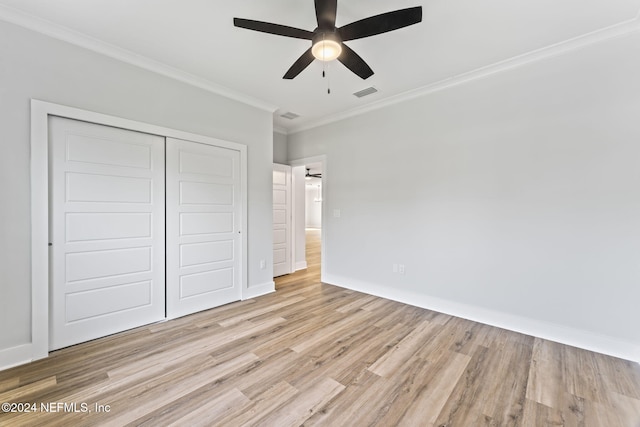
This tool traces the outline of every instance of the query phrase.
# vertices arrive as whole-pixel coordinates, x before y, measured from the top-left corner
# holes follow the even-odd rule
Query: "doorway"
[[[327,196],[327,186],[326,155],[291,161],[293,189],[293,201],[292,205],[293,217],[294,265],[296,271],[305,270],[309,273],[314,272],[319,281],[323,276],[325,261],[323,241],[325,237],[327,213],[325,200]]]

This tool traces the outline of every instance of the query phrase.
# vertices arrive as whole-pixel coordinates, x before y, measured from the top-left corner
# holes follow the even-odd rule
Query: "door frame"
[[[240,151],[242,220],[241,227],[242,235],[241,287],[242,299],[248,292],[247,265],[248,229],[247,202],[248,198],[247,169],[247,149],[246,145],[118,117],[38,100],[31,98],[31,159],[30,163],[31,193],[31,291],[32,295],[31,314],[31,343],[20,347],[18,354],[14,354],[16,361],[38,360],[48,356],[49,338],[49,182],[48,116],[57,116],[161,136],[192,141]]]
[[[321,163],[322,183],[321,195],[323,203],[322,204],[321,227],[321,264],[320,268],[321,272],[321,281],[323,281],[325,274],[326,257],[325,254],[325,242],[328,213],[328,197],[327,162],[327,155],[319,155],[317,156],[309,157],[291,160],[287,163],[292,167],[298,167],[313,163]],[[295,187],[295,178],[292,173],[292,210],[291,214],[293,219],[292,224],[293,233],[292,234],[292,240],[296,241],[295,231],[296,205],[295,200],[296,196]],[[295,267],[295,259],[292,260]],[[291,247],[295,250],[295,245]]]

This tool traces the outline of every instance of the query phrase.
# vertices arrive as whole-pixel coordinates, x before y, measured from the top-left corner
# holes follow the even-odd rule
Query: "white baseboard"
[[[501,312],[429,296],[411,291],[399,290],[334,275],[326,274],[322,282],[423,308],[489,325],[544,339],[640,363],[640,345],[615,338],[583,330],[548,322]]]
[[[251,286],[243,291],[242,299],[244,300],[253,298],[268,294],[274,292],[275,292],[275,282],[271,281],[263,284]]]
[[[305,269],[308,267],[307,264],[306,260],[304,261],[295,262],[294,271],[297,271]]]
[[[32,349],[33,345],[29,343],[1,350],[0,351],[0,371],[31,362],[33,359]]]

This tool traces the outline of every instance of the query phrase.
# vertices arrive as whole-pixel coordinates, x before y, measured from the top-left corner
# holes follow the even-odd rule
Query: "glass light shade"
[[[321,40],[312,45],[312,53],[315,58],[322,61],[331,61],[337,59],[341,53],[342,49],[341,44],[333,40]]]

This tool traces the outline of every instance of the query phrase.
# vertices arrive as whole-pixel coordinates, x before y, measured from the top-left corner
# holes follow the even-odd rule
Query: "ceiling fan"
[[[398,10],[381,14],[353,22],[339,28],[335,27],[337,6],[337,0],[315,0],[315,8],[318,27],[312,31],[267,22],[238,18],[234,18],[234,25],[241,28],[288,37],[310,40],[312,45],[290,68],[282,78],[287,79],[293,79],[305,69],[315,59],[322,61],[330,61],[336,59],[361,78],[366,79],[375,73],[362,58],[343,42],[367,37],[395,30],[421,22],[422,18],[422,7],[420,6]]]
[[[322,174],[320,173],[313,173],[315,174],[310,173],[310,168],[306,168],[306,173],[305,177],[306,179],[315,178],[322,178]]]

